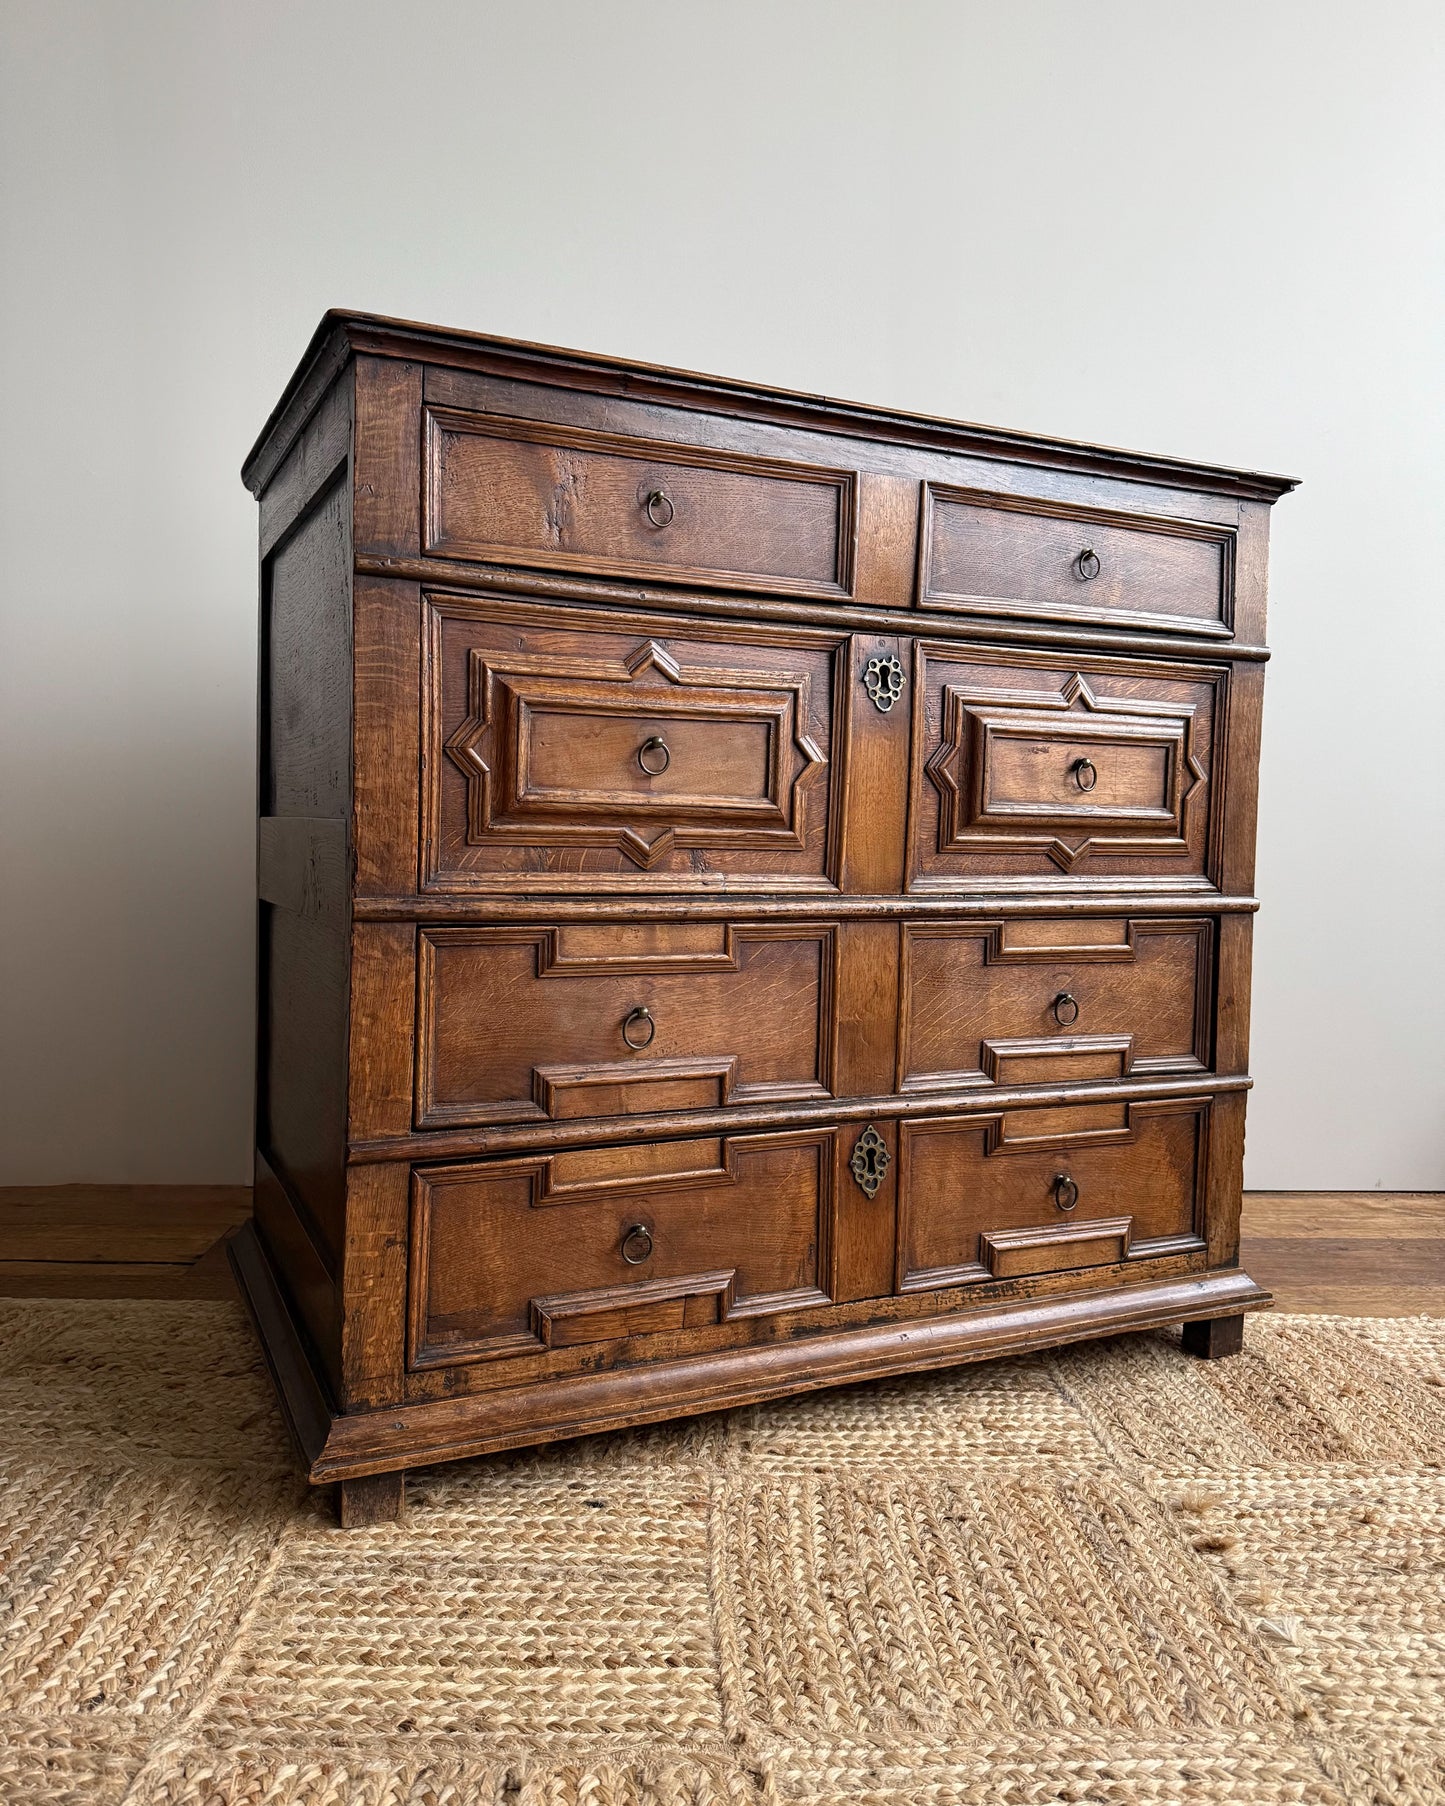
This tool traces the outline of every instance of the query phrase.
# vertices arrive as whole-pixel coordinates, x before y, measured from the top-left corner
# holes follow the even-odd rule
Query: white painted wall
[[[241,1181],[250,1171],[255,516],[237,467],[324,307],[339,304],[672,363],[908,408],[1300,474],[1307,486],[1276,510],[1249,1182],[1264,1187],[1445,1187],[1445,737],[1444,16],[1437,4],[1327,0],[872,0],[568,0],[500,5],[480,0],[4,0],[0,7],[0,553],[4,615],[0,702],[1,1181]]]

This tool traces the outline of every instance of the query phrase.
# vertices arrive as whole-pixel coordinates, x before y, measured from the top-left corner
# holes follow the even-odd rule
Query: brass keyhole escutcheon
[[[626,1229],[621,1240],[620,1249],[622,1257],[627,1264],[636,1265],[644,1263],[652,1254],[654,1246],[651,1230],[643,1223],[634,1223]]]
[[[621,1027],[622,1038],[628,1047],[634,1050],[641,1050],[650,1045],[656,1035],[656,1023],[646,1006],[636,1006],[625,1018]]]
[[[1073,1211],[1079,1200],[1079,1187],[1069,1174],[1061,1173],[1055,1176],[1052,1188],[1053,1198],[1057,1208],[1063,1212]]]
[[[883,655],[869,659],[863,674],[863,681],[869,697],[880,712],[888,712],[901,695],[904,687],[905,675],[903,666],[895,655]]]
[[[892,1161],[886,1143],[871,1124],[866,1127],[853,1148],[850,1160],[850,1167],[856,1182],[867,1198],[874,1198]]]

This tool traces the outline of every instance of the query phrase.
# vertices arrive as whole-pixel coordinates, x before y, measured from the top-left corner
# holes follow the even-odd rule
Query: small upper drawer
[[[845,637],[808,630],[665,621],[653,617],[434,596],[428,599],[427,744],[423,818],[425,885],[436,890],[506,889],[520,883],[533,890],[699,889],[745,878],[760,888],[831,888],[830,792],[835,672]]]
[[[835,935],[832,924],[589,922],[546,927],[501,926],[424,929],[419,942],[419,1030],[416,1122],[422,1128],[542,1117],[568,1119],[826,1097],[832,1087],[832,997]]]
[[[1211,1105],[1206,1099],[1027,1107],[991,1115],[921,1119],[899,1125],[898,1290],[905,1292],[1077,1270],[1169,1255],[1203,1255],[1204,1192]]]
[[[925,484],[921,528],[918,601],[921,607],[963,612],[1113,624],[1223,637],[1232,635],[1235,525],[1115,511]]]
[[[1205,1071],[1210,1059],[1213,921],[1209,918],[1064,918],[909,922],[903,925],[898,1089],[907,1093],[974,1084],[1010,1087]]]
[[[852,592],[856,502],[854,473],[548,423],[429,408],[426,412],[424,550],[437,556],[738,589],[837,598]]]

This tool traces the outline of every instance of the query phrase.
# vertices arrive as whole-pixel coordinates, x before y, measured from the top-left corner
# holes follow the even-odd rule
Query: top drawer
[[[1131,513],[925,484],[921,528],[918,601],[923,608],[1151,628],[1224,638],[1233,633],[1234,525]]]
[[[444,557],[637,577],[697,585],[835,598],[852,594],[856,478],[853,473],[541,422],[430,408],[425,415],[426,450],[424,551]]]

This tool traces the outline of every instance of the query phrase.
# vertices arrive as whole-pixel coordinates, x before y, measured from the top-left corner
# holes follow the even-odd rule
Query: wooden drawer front
[[[428,699],[429,777],[423,827],[427,887],[445,890],[509,889],[521,878],[530,889],[714,888],[735,877],[766,888],[831,885],[832,858],[829,812],[834,674],[842,639],[817,632],[720,627],[716,632],[641,630],[623,616],[555,611],[556,624],[539,622],[540,608],[432,599]]]
[[[898,1088],[906,1093],[978,1083],[1011,1086],[1203,1071],[1209,1067],[1214,926],[1210,919],[1024,918],[1015,920],[907,923],[902,930],[902,989]]]
[[[1227,674],[1213,667],[1104,660],[1074,666],[1044,655],[993,652],[921,643],[916,650],[915,741],[910,884],[913,889],[994,888],[1000,878],[1022,885],[1126,877],[1132,883],[1208,882],[1216,704]]]
[[[919,571],[920,606],[958,611],[1125,625],[1227,637],[1232,633],[1235,526],[1116,512],[925,484]]]
[[[856,480],[854,473],[523,420],[428,408],[426,415],[425,550],[438,556],[831,598],[851,594]]]
[[[414,1171],[409,1355],[413,1368],[450,1364],[718,1323],[830,1302],[835,1130],[831,1128],[594,1149]]]
[[[832,925],[598,923],[424,930],[420,938],[417,1126],[427,1127],[540,1117],[567,1118],[718,1107],[734,1103],[826,1097],[832,1089],[832,1000],[835,932]]]
[[[1204,1255],[1205,1245],[1198,1233],[1204,1219],[1209,1102],[1197,1099],[1021,1109],[998,1114],[902,1122],[900,1126],[898,1290],[908,1292],[1072,1270],[1169,1255]]]

